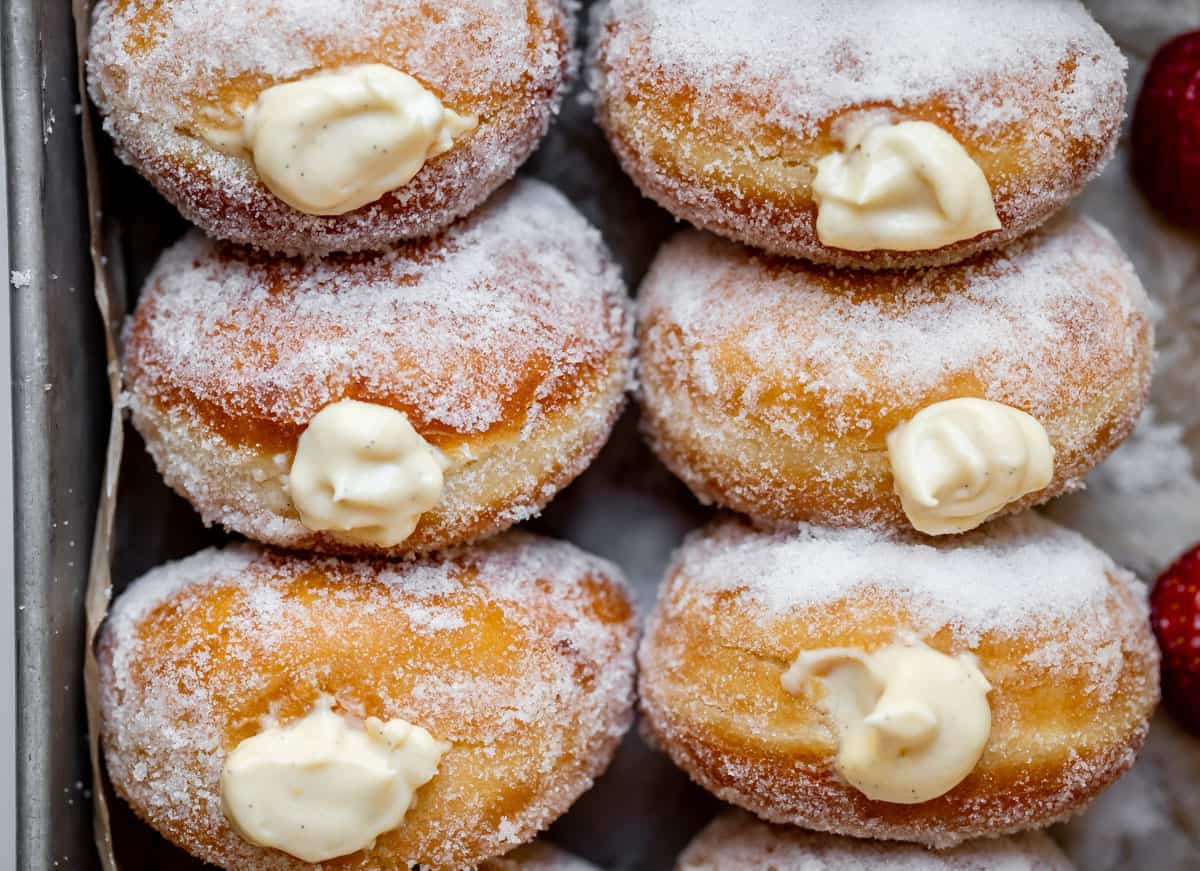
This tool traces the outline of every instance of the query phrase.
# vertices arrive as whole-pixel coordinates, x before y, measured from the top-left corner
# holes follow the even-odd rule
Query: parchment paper
[[[1047,513],[1087,534],[1147,580],[1200,536],[1200,484],[1194,474],[1200,443],[1200,250],[1197,238],[1169,228],[1152,214],[1128,181],[1123,152],[1081,199],[1081,207],[1111,228],[1134,261],[1157,306],[1160,355],[1151,408],[1134,438],[1089,478],[1088,489],[1053,503]],[[91,644],[113,591],[165,559],[175,558],[229,537],[202,527],[191,508],[162,485],[137,435],[114,414],[87,599],[89,645],[85,673],[93,756],[96,838],[105,871],[205,868],[134,819],[128,808],[108,792],[96,751],[96,673]],[[630,409],[595,465],[560,496],[532,526],[615,560],[629,573],[644,613],[649,609],[668,556],[685,532],[703,522],[708,513],[649,454],[637,436],[636,410]],[[1187,736],[1160,714],[1139,764],[1084,815],[1053,832],[1082,870],[1149,868],[1171,871],[1200,869],[1200,740]],[[719,804],[631,733],[609,771],[549,833],[550,838],[609,869],[668,870],[685,842],[719,809]],[[593,123],[590,99],[577,90],[527,172],[557,184],[603,232],[634,289],[659,243],[675,227],[671,217],[641,198],[621,172]],[[108,327],[110,388],[116,400],[120,387],[117,353],[120,323],[127,310],[124,287],[136,288],[160,250],[184,229],[181,219],[133,173],[115,162],[105,137],[96,138],[84,112],[98,305]],[[1149,55],[1169,34],[1200,26],[1200,0],[1162,0],[1158,3],[1096,0],[1092,8],[1131,58],[1131,99]],[[80,46],[86,46],[86,0],[75,0]]]

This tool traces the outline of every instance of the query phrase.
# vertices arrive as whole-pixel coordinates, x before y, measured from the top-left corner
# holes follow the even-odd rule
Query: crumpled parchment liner
[[[1200,536],[1200,484],[1195,475],[1200,442],[1200,241],[1159,222],[1129,183],[1124,151],[1081,198],[1080,207],[1114,231],[1157,304],[1159,358],[1152,405],[1135,436],[1089,478],[1087,490],[1060,499],[1046,510],[1057,519],[1082,531],[1147,580]],[[202,868],[136,821],[120,801],[108,801],[97,750],[97,673],[91,645],[114,589],[156,563],[178,556],[211,537],[158,480],[136,439],[125,453],[121,412],[114,410],[87,597],[88,656],[84,671],[94,772],[93,793],[97,845],[105,871],[118,871],[117,853],[127,856],[123,870]],[[649,455],[637,436],[636,411],[630,410],[596,464],[533,525],[620,563],[635,585],[644,612],[650,606],[669,555],[687,530],[699,525],[709,514]],[[1137,868],[1177,871],[1200,868],[1200,739],[1189,737],[1160,713],[1139,763],[1085,814],[1054,832],[1080,868],[1095,871]],[[671,868],[678,851],[720,805],[631,733],[609,771],[550,832],[551,838],[608,868],[645,870]],[[588,94],[570,96],[544,147],[525,170],[557,185],[600,227],[634,288],[660,242],[673,228],[672,218],[642,199],[621,173],[593,122]],[[120,230],[146,235],[147,226],[126,226],[103,210],[101,159],[109,145],[97,140],[87,111],[83,113],[97,301],[108,329],[109,381],[115,407],[119,396],[118,341],[126,308],[125,286],[146,270],[158,238],[137,239],[128,263],[121,262]],[[1200,0],[1160,0],[1155,4],[1095,0],[1090,5],[1130,57],[1132,99],[1149,54],[1172,33],[1200,26]],[[87,24],[87,0],[74,0],[82,66]],[[122,849],[114,851],[114,824]]]

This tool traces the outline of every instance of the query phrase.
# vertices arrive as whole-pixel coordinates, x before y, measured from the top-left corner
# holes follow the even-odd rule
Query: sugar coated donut
[[[1125,61],[1112,41],[1077,0],[912,0],[884,3],[867,0],[766,0],[750,6],[736,0],[610,0],[594,18],[591,75],[598,117],[625,169],[646,195],[692,224],[769,251],[835,265],[875,268],[945,264],[1016,238],[1038,225],[1075,195],[1111,156],[1123,117]]]
[[[594,865],[544,840],[537,840],[501,857],[489,860],[480,866],[480,871],[599,871]]]
[[[808,521],[830,525],[915,527],[934,534],[966,530],[993,516],[1039,503],[1071,488],[1129,434],[1145,401],[1154,351],[1147,298],[1130,264],[1109,234],[1090,220],[1067,213],[1033,235],[968,263],[924,271],[853,273],[768,257],[694,230],[675,237],[661,249],[639,293],[639,327],[643,425],[658,456],[701,497],[747,514],[761,523]]]
[[[758,820],[743,812],[731,811],[721,815],[697,835],[679,858],[675,871],[751,871],[756,868],[777,871],[869,871],[876,868],[891,871],[989,871],[1073,871],[1074,867],[1049,837],[1040,831],[1004,838],[975,840],[947,850],[937,851],[916,845],[844,838],[790,827],[774,826]]]
[[[929,541],[900,534],[803,526],[789,533],[758,533],[740,521],[726,520],[690,536],[674,559],[639,653],[639,695],[647,735],[700,785],[770,821],[852,836],[911,841],[942,848],[970,838],[1040,827],[1073,814],[1133,764],[1158,698],[1157,655],[1142,587],[1085,539],[1029,512],[967,535]]]
[[[573,23],[562,0],[331,0],[316,4],[299,0],[100,0],[93,14],[88,65],[89,88],[121,158],[144,174],[188,219],[213,236],[287,253],[378,250],[396,240],[432,234],[475,208],[512,175],[537,146],[560,102],[568,72]]]
[[[103,748],[113,786],[141,818],[188,852],[230,871],[299,871],[316,862],[329,871],[399,871],[415,863],[434,871],[456,871],[515,848],[564,812],[605,767],[631,720],[635,626],[629,594],[616,568],[565,543],[514,533],[431,560],[387,563],[289,555],[246,545],[202,552],[151,571],[117,599],[99,640]],[[394,787],[399,798],[396,816],[378,819]]]
[[[503,192],[481,212],[434,239],[405,244],[381,255],[344,255],[318,260],[288,260],[256,255],[191,234],[165,253],[150,276],[126,333],[125,376],[131,415],[167,482],[195,505],[205,519],[266,543],[331,552],[398,554],[447,546],[488,535],[535,514],[596,455],[622,406],[631,368],[631,330],[622,280],[598,235],[558,192],[540,182],[522,181]]]

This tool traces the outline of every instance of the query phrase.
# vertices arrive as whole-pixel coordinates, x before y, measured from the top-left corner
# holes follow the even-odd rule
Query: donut
[[[121,159],[142,173],[187,219],[215,237],[286,253],[381,250],[394,241],[431,235],[477,207],[509,178],[536,148],[558,108],[568,76],[573,23],[563,0],[332,0],[318,4],[296,0],[100,0],[93,11],[87,68],[89,90]]]
[[[936,851],[916,845],[851,839],[767,824],[743,812],[729,811],[720,815],[694,838],[679,859],[675,871],[745,871],[768,868],[772,871],[869,871],[874,868],[895,871],[977,871],[1002,868],[1006,871],[1073,871],[1074,867],[1049,837],[1042,832],[1031,832],[1006,838],[975,840],[944,851]]]
[[[605,767],[631,721],[635,627],[629,591],[616,568],[567,544],[522,533],[510,533],[475,547],[414,561],[388,562],[294,555],[245,544],[202,552],[152,570],[118,597],[98,641],[103,750],[114,789],[144,821],[194,856],[230,871],[300,871],[316,862],[329,871],[406,871],[414,862],[431,871],[457,871],[520,846],[567,809]],[[382,820],[381,806],[399,811]]]
[[[693,225],[777,254],[845,267],[894,268],[947,264],[1018,238],[1044,221],[1082,189],[1112,156],[1124,111],[1126,62],[1113,42],[1077,0],[912,0],[882,4],[812,0],[763,0],[750,9],[736,0],[611,0],[593,17],[590,80],[599,121],[626,171],[646,196]]]
[[[594,865],[544,840],[538,840],[519,848],[511,853],[499,858],[489,860],[480,866],[480,871],[599,871]]]
[[[594,458],[619,414],[631,375],[631,325],[623,283],[599,236],[557,191],[537,181],[523,181],[502,192],[481,212],[434,239],[403,244],[383,254],[287,260],[212,241],[194,232],[165,252],[150,275],[124,335],[125,403],[167,483],[192,502],[204,519],[267,544],[347,554],[402,554],[440,548],[490,535],[535,514]]]
[[[1038,504],[1072,488],[1129,434],[1145,402],[1153,359],[1153,337],[1146,296],[1129,262],[1105,229],[1069,211],[1030,236],[965,264],[921,271],[851,272],[766,256],[697,231],[682,232],[661,248],[639,291],[639,373],[644,432],[659,458],[702,499],[745,513],[764,526],[801,521],[838,526],[914,527],[931,534],[965,531],[993,516]]]
[[[837,834],[950,847],[970,838],[1038,828],[1073,815],[1133,764],[1158,698],[1158,659],[1141,584],[1082,537],[1030,512],[962,536],[922,540],[910,534],[801,525],[791,532],[757,532],[742,520],[723,519],[687,538],[671,565],[639,652],[639,697],[646,735],[704,789],[767,820]]]

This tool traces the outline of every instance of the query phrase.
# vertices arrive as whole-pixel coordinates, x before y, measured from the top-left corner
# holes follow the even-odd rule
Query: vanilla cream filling
[[[451,746],[433,738],[427,730],[400,719],[381,720],[371,717],[361,724],[332,711],[330,699],[323,699],[307,716],[284,727],[273,726],[241,742],[227,756],[221,776],[221,795],[224,812],[239,836],[253,844],[278,849],[307,862],[321,862],[371,847],[378,835],[398,827],[415,801],[415,791],[435,776],[442,756]]]
[[[385,406],[343,399],[326,407],[315,415],[299,438],[288,480],[289,493],[304,525],[315,531],[327,531],[349,541],[387,547],[398,545],[411,535],[423,514],[439,503],[443,489],[443,456],[416,432],[404,414]]]
[[[458,115],[413,77],[382,64],[366,64],[323,73],[264,89],[251,106],[235,110],[235,116],[197,131],[213,147],[225,153],[248,156],[264,184],[283,201],[299,211],[314,215],[338,215],[353,211],[410,182],[428,160],[452,149],[454,142],[478,126],[478,117]]]
[[[884,250],[915,251],[939,248],[1001,227],[994,205],[991,189],[983,172],[954,137],[932,123],[917,121],[881,124],[878,116],[867,116],[847,126],[843,150],[818,160],[812,189],[818,206],[816,229],[819,240],[827,246],[856,251]]]
[[[958,398],[929,405],[887,435],[888,454],[896,490],[906,514],[915,529],[931,535],[958,533],[977,527],[1006,505],[1048,485],[1054,476],[1054,451],[1044,427],[1033,416],[1005,404],[976,398]]]
[[[873,800],[907,804],[920,803],[943,795],[963,780],[976,766],[991,733],[991,711],[986,697],[991,688],[972,655],[950,657],[924,646],[896,645],[869,654],[849,647],[801,652],[781,678],[785,691],[803,695],[815,681],[823,691],[818,701],[835,724],[839,736],[838,771],[851,785]]]

